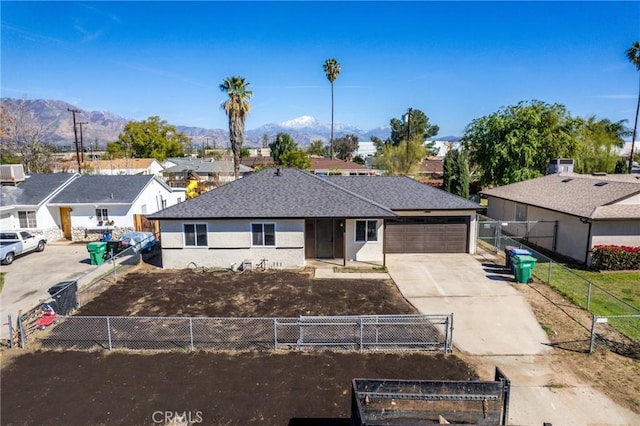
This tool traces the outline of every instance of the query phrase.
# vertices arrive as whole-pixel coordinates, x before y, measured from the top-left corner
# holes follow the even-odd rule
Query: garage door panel
[[[390,223],[387,227],[386,234],[386,244],[385,251],[388,253],[458,253],[467,251],[468,224],[394,224]]]

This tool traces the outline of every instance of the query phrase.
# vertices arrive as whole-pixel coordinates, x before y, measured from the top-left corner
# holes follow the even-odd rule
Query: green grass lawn
[[[640,313],[640,272],[611,272],[603,273],[567,267],[553,262],[550,270],[548,263],[539,263],[534,270],[534,276],[546,282],[574,303],[596,315],[601,316],[636,315]],[[636,340],[640,341],[640,319],[634,318],[613,319],[609,322],[618,329]],[[589,282],[594,283],[589,294]]]
[[[5,276],[5,274],[4,272],[0,272],[0,293],[1,293],[3,288]]]

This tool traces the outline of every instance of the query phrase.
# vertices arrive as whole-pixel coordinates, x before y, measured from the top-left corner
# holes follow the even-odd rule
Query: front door
[[[61,207],[60,210],[61,226],[64,239],[72,240],[71,223],[71,208],[67,207]]]
[[[316,222],[316,256],[319,258],[334,258],[334,225],[332,219],[318,219]]]

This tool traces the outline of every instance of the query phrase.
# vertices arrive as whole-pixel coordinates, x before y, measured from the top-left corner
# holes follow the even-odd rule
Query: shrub
[[[599,270],[640,270],[640,247],[623,246],[613,245],[598,245],[594,247],[593,252],[592,265]]]

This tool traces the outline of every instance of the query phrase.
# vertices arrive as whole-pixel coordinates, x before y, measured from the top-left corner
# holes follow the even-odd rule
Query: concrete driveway
[[[0,338],[4,339],[8,338],[7,316],[11,314],[14,327],[18,311],[26,311],[44,300],[48,297],[48,288],[61,281],[78,280],[80,286],[94,275],[97,269],[101,267],[90,264],[89,256],[85,244],[73,244],[65,242],[53,242],[48,244],[43,252],[34,252],[18,258],[10,265],[2,265],[0,270],[6,274],[3,288],[0,297]]]
[[[549,385],[557,382],[559,375],[555,372],[547,337],[539,325],[528,303],[512,285],[518,285],[498,273],[493,263],[497,259],[465,254],[403,254],[387,256],[388,272],[405,297],[421,312],[427,314],[454,314],[453,344],[459,349],[474,357],[482,379],[492,380],[495,366],[499,366],[512,382],[508,424],[527,425],[540,425],[546,422],[555,425],[640,425],[640,416],[616,404],[607,397],[574,377],[567,379],[567,374],[562,375],[567,381],[560,387]]]

